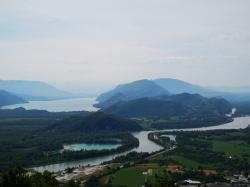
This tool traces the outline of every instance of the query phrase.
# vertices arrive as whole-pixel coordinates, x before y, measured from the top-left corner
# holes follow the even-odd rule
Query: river
[[[106,156],[104,156],[92,158],[82,160],[66,162],[57,164],[53,164],[34,168],[36,170],[41,172],[47,170],[53,172],[61,171],[64,170],[69,167],[74,167],[90,165],[95,165],[100,164],[104,162],[109,161],[118,156],[125,155],[130,152],[134,151],[139,152],[149,152],[149,153],[163,149],[162,147],[156,144],[148,139],[148,134],[151,132],[155,132],[153,131],[142,131],[140,132],[132,133],[139,141],[140,142],[139,147],[133,149],[122,153],[118,153]],[[185,131],[204,131],[208,130],[229,129],[243,129],[250,125],[250,116],[246,116],[248,117],[240,117],[234,118],[234,121],[232,122],[220,125],[207,127],[197,128],[184,129],[180,129],[162,130],[163,131],[167,131],[169,132],[177,130],[180,131],[180,130]]]

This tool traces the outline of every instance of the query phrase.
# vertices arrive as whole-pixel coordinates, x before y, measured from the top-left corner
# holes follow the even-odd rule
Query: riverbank
[[[250,116],[245,116],[247,117],[239,117],[235,118],[232,122],[220,125],[207,127],[198,128],[182,129],[161,130],[155,131],[142,131],[137,133],[133,133],[133,134],[139,141],[139,147],[122,153],[101,157],[87,159],[70,162],[64,162],[66,163],[48,165],[39,167],[33,168],[34,169],[41,172],[47,170],[53,172],[61,171],[67,169],[65,168],[70,168],[89,165],[93,166],[94,165],[98,165],[104,162],[110,161],[116,157],[123,155],[125,155],[130,152],[134,151],[139,152],[151,152],[158,151],[163,148],[160,146],[148,139],[148,134],[151,132],[158,132],[185,131],[205,131],[209,130],[228,129],[243,129],[247,127],[250,123]]]

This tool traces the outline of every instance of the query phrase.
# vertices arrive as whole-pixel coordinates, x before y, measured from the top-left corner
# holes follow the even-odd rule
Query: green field
[[[174,155],[170,157],[179,164],[180,164],[186,167],[187,168],[191,169],[192,168],[198,168],[199,166],[209,168],[213,168],[212,165],[208,164],[206,164],[200,163],[194,160],[181,156],[177,155]]]
[[[111,184],[113,185],[131,187],[135,187],[142,186],[145,182],[146,181],[152,184],[153,183],[155,183],[155,174],[160,174],[163,172],[164,168],[160,167],[157,165],[146,165],[132,167],[128,168],[124,168],[118,171],[114,174],[111,177]],[[148,171],[148,169],[152,169],[152,171],[151,175],[147,176],[143,175],[143,171],[144,172]]]
[[[115,173],[112,177],[112,185],[122,185],[128,187],[137,187],[143,185],[145,181],[145,176],[141,173],[146,170],[142,168],[138,168],[135,167],[131,168],[126,168],[122,169]]]
[[[214,140],[213,143],[213,151],[218,152],[223,152],[227,155],[236,156],[241,156],[245,154],[250,154],[250,145],[243,141],[231,141],[225,142],[227,141]]]

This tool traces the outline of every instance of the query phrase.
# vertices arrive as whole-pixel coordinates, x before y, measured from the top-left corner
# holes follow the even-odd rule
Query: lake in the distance
[[[60,112],[79,111],[83,111],[81,110],[90,111],[97,111],[98,109],[93,106],[96,102],[96,98],[92,97],[90,98],[82,98],[64,99],[60,100],[40,101],[31,101],[28,103],[18,104],[1,107],[1,109],[14,109],[20,107],[22,107],[29,110],[29,109],[46,110],[50,112]]]

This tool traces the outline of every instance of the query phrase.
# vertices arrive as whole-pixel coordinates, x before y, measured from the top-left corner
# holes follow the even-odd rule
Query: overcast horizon
[[[246,86],[250,85],[249,73],[250,67],[250,24],[248,20],[250,16],[249,8],[250,1],[244,0],[222,0],[218,1],[214,0],[204,1],[192,0],[188,1],[176,0],[160,0],[154,1],[144,0],[129,0],[125,1],[115,0],[97,1],[99,0],[85,1],[48,0],[36,1],[0,0],[0,79],[37,80],[55,84],[61,88],[68,88],[72,90],[81,85],[83,89],[95,89],[99,88],[106,89],[118,84],[140,79],[152,79],[164,77],[183,80],[195,84],[206,86]]]

